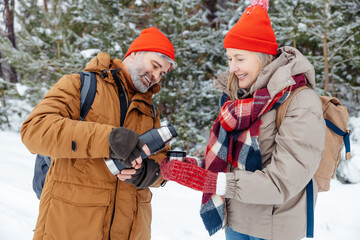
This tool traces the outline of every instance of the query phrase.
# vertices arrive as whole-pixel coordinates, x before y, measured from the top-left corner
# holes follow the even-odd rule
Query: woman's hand
[[[167,158],[163,158],[160,168],[164,179],[167,180],[171,180],[195,190],[201,191],[205,193],[216,193],[216,188],[217,178],[218,174],[209,171],[197,166],[197,162],[195,159],[191,160],[191,158],[185,159],[185,162],[178,161],[176,160],[172,160],[168,162]]]

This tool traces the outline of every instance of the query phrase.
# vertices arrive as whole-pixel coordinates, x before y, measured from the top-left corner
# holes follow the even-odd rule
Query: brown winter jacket
[[[284,120],[278,130],[275,123],[276,111],[270,111],[261,117],[262,122],[258,139],[263,160],[263,170],[251,172],[233,168],[229,166],[226,175],[227,180],[226,195],[226,224],[235,231],[259,238],[281,240],[302,239],[306,233],[306,192],[304,188],[313,176],[319,164],[324,149],[325,129],[321,103],[314,90],[308,89],[299,92],[290,103]],[[300,52],[290,46],[278,49],[278,57],[261,71],[256,81],[245,95],[250,96],[258,89],[266,87],[272,97],[284,88],[295,83],[291,76],[304,73],[311,87],[315,87],[315,74],[312,66]],[[223,91],[226,87],[226,80],[220,77],[215,86]],[[317,193],[317,186],[314,178],[314,201],[316,201]]]
[[[102,79],[97,74],[97,89],[95,98],[91,108],[84,121],[80,121],[80,78],[79,74],[64,75],[49,91],[41,102],[37,105],[23,125],[21,131],[22,141],[32,153],[37,153],[52,157],[51,166],[49,170],[41,197],[39,214],[33,239],[72,239],[76,240],[109,239],[109,233],[112,240],[138,239],[139,240],[150,239],[151,209],[150,202],[153,195],[148,188],[140,190],[130,184],[120,181],[109,172],[103,159],[109,156],[109,146],[108,137],[111,130],[116,127],[120,126],[120,106],[117,87],[111,74]],[[160,91],[160,86],[156,84],[145,94],[132,91],[131,81],[124,69],[120,59],[112,60],[108,54],[101,52],[89,62],[84,71],[100,73],[105,70],[120,68],[119,75],[127,90],[132,101],[129,106],[125,120],[124,127],[134,130],[140,135],[154,127],[152,104],[152,95]],[[150,157],[160,163],[169,147],[164,150]],[[160,118],[156,116],[155,127],[160,127]],[[159,186],[162,181],[161,176],[153,186]]]

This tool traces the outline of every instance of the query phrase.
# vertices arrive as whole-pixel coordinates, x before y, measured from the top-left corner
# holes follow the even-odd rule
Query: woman
[[[226,239],[300,239],[305,237],[307,229],[307,204],[305,187],[310,183],[319,164],[324,147],[325,127],[320,100],[313,89],[315,84],[315,76],[313,67],[299,51],[290,47],[279,48],[267,13],[267,1],[253,1],[236,24],[227,34],[224,40],[230,75],[227,83],[219,79],[216,86],[226,93],[220,113],[213,126],[210,135],[203,166],[199,167],[188,157],[185,162],[163,160],[161,167],[164,178],[204,192],[200,214],[210,235],[214,233],[222,227],[226,227]],[[297,88],[307,84],[310,88],[298,92],[291,101],[284,120],[278,130],[276,126],[276,109]],[[317,186],[315,180],[312,192],[316,201]]]

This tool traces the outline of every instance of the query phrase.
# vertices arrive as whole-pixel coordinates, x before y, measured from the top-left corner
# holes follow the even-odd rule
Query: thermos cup
[[[178,135],[175,129],[172,125],[167,125],[169,126],[163,126],[157,129],[155,128],[152,129],[139,136],[139,140],[140,139],[147,144],[146,145],[149,147],[151,153],[149,156],[154,154],[159,151],[163,149],[169,141],[178,136]],[[111,172],[114,175],[118,174],[121,170],[126,168],[121,162],[116,159],[105,159],[105,162],[108,168]],[[141,151],[141,155],[142,159],[144,159],[148,157],[143,151]]]
[[[169,161],[173,160],[184,161],[186,156],[186,152],[184,151],[178,151],[172,150],[167,152],[167,160]]]

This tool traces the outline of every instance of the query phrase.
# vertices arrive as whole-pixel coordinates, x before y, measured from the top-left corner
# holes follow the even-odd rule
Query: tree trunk
[[[59,39],[58,38],[56,42],[57,46],[57,56],[59,60],[61,57],[61,40]],[[57,8],[58,0],[55,0],[53,4],[53,10],[55,16],[57,12]],[[56,33],[58,33],[59,29],[59,25],[57,24],[56,23],[55,28]]]
[[[44,8],[45,12],[48,13],[47,0],[43,0]]]
[[[325,80],[324,85],[324,89],[325,91],[329,91],[329,86],[330,82],[329,77],[329,61],[327,53],[327,30],[329,26],[329,25],[327,22],[327,17],[329,13],[329,2],[330,1],[326,0],[324,4],[324,17],[325,23],[324,27],[323,46],[324,64],[324,76]]]
[[[205,0],[204,3],[205,7],[209,10],[209,12],[206,17],[207,17],[208,20],[212,27],[216,27],[216,23],[215,23],[212,21],[216,18],[216,14],[217,8],[216,10],[217,0]]]
[[[4,78],[3,73],[1,60],[0,62],[0,78]],[[1,51],[0,54],[0,61],[2,57]],[[2,35],[1,36],[2,38]]]
[[[12,44],[13,47],[16,48],[15,34],[14,29],[14,12],[15,6],[14,8],[15,2],[15,0],[10,0],[10,2],[9,4],[9,0],[5,0],[4,2],[5,6],[5,20],[6,30],[6,34],[8,38]],[[10,78],[9,81],[13,83],[17,83],[18,82],[17,78],[17,74],[15,68],[11,66],[10,69],[9,74]]]
[[[325,29],[324,33],[323,44],[323,48],[324,62],[324,66],[325,82],[324,89],[325,91],[329,91],[329,66],[327,52],[327,29]]]
[[[14,1],[16,0],[11,0],[9,6],[9,1],[7,0],[4,1],[5,5],[5,20],[7,36],[8,38],[11,42],[14,48],[16,48],[15,36],[14,31],[14,22],[13,24],[14,18],[14,12],[13,14],[14,8]]]

